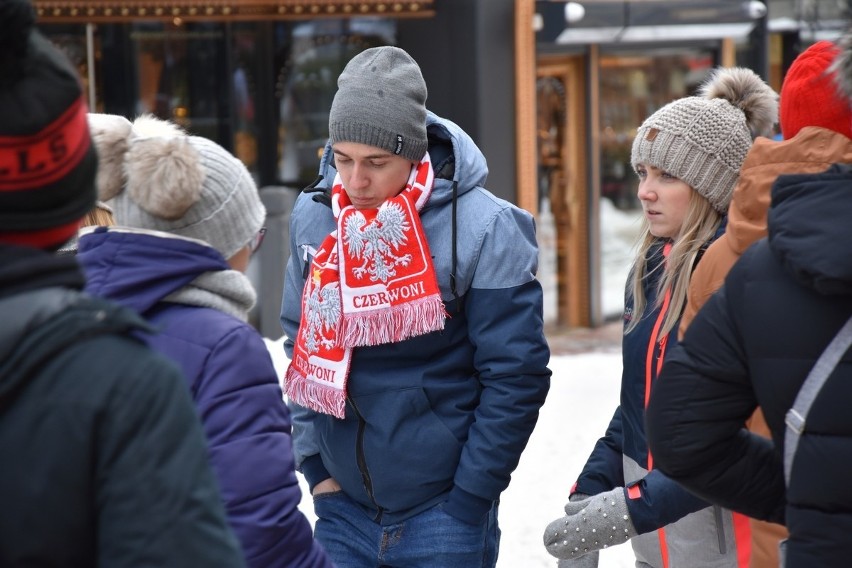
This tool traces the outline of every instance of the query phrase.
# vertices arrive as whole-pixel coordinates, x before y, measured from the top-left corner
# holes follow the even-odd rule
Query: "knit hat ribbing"
[[[94,185],[97,157],[91,142],[86,120],[87,109],[77,73],[66,57],[35,29],[33,7],[24,0],[3,0],[0,4],[0,143],[0,242],[30,246],[50,250],[60,246],[76,233],[80,220],[94,204],[96,195]]]
[[[342,141],[361,143],[380,148],[413,161],[420,161],[427,150],[426,119],[426,108],[427,88],[418,65],[408,53],[398,47],[384,46],[365,50],[351,59],[338,78],[338,89],[331,107],[329,119],[329,131],[332,144]]]
[[[831,130],[852,139],[852,109],[847,98],[840,94],[832,64],[840,52],[835,44],[823,40],[811,45],[796,58],[785,75],[780,94],[780,124],[784,139],[792,139],[803,127],[816,126]]]
[[[768,135],[777,118],[777,94],[762,80],[750,70],[742,68],[718,68],[702,87],[698,96],[686,97],[668,104],[646,119],[638,130],[632,146],[631,163],[635,170],[639,163],[659,168],[685,182],[708,200],[718,213],[726,213],[741,166],[752,143],[753,135]]]
[[[175,124],[147,116],[139,117],[132,123],[120,116],[97,114],[89,114],[89,122],[93,138],[102,158],[102,165],[98,177],[98,195],[112,207],[117,225],[167,232],[206,241],[227,259],[251,242],[263,225],[266,213],[251,175],[240,161],[216,143],[206,138],[188,135]]]

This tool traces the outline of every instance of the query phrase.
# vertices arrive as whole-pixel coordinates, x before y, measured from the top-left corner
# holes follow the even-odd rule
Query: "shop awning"
[[[555,43],[563,45],[626,43],[660,42],[675,41],[679,42],[693,40],[697,41],[730,38],[737,39],[744,38],[753,30],[754,22],[742,23],[677,24],[673,25],[616,27],[585,28],[572,28],[566,29],[555,39]]]
[[[585,10],[582,20],[570,23],[565,20],[564,3],[541,0],[536,3],[536,9],[540,19],[541,27],[536,34],[536,42],[541,45],[553,44],[568,45],[588,44],[653,43],[714,40],[725,38],[740,38],[748,36],[756,22],[748,15],[747,2],[726,0],[634,0],[606,1],[578,0]]]
[[[177,18],[183,21],[231,21],[303,19],[321,17],[332,17],[341,18],[366,16],[397,17],[428,17],[434,15],[436,0],[217,0],[32,0],[40,22],[62,22],[85,23],[124,22],[144,20],[155,20],[170,21]]]

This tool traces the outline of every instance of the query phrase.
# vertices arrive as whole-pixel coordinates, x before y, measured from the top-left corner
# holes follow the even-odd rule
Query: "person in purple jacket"
[[[81,231],[77,256],[89,280],[85,290],[136,310],[161,331],[148,339],[151,346],[181,366],[208,440],[210,459],[219,484],[230,524],[241,543],[247,564],[252,568],[332,566],[322,547],[314,540],[310,523],[298,509],[302,495],[295,475],[290,418],[272,361],[261,335],[246,321],[257,296],[245,273],[250,257],[262,240],[265,211],[251,176],[242,163],[212,140],[188,135],[176,125],[145,115],[132,122],[117,115],[89,114],[89,126],[101,160],[97,180],[99,197],[112,206],[117,225],[113,227],[91,227]]]

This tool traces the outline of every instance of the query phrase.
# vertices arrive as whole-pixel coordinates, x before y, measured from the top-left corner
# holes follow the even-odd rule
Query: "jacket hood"
[[[457,194],[461,195],[476,187],[485,185],[488,173],[487,163],[484,155],[469,135],[452,121],[440,117],[431,112],[427,112],[427,135],[429,144],[428,148],[435,172],[435,179],[432,194],[424,208],[427,209],[451,201],[453,190],[453,183],[457,183]],[[330,189],[336,173],[333,163],[333,156],[330,140],[325,146],[318,173],[323,179],[316,187]]]
[[[87,337],[106,333],[153,332],[152,328],[136,314],[113,303],[99,298],[92,298],[78,290],[65,287],[46,287],[0,298],[0,311],[4,316],[4,326],[0,327],[0,413],[17,398],[42,364],[55,358],[59,352],[76,344]]]
[[[848,223],[852,215],[852,165],[835,165],[823,173],[780,176],[772,189],[772,203],[768,214],[769,232],[769,244],[774,254],[791,273],[796,280],[822,294],[831,295],[852,295],[852,257],[848,250],[848,243],[852,242],[852,224]]]
[[[830,130],[818,127],[805,127],[793,138],[782,141],[776,141],[761,137],[756,139],[743,164],[739,181],[734,191],[728,214],[727,242],[737,255],[741,255],[747,248],[767,234],[767,212],[769,208],[772,184],[779,175],[786,173],[803,173],[824,171],[833,163],[852,163],[852,142],[846,136]]]
[[[78,260],[82,266],[87,278],[86,291],[94,295],[109,298],[144,315],[148,310],[170,294],[184,287],[203,273],[226,270],[230,267],[220,253],[202,241],[180,237],[173,234],[120,227],[98,227],[92,231],[83,233],[79,240]]]

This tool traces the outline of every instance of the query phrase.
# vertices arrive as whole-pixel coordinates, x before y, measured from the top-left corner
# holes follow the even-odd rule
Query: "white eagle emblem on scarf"
[[[363,264],[352,269],[354,276],[360,279],[368,272],[371,281],[380,281],[385,282],[396,275],[396,265],[407,266],[411,261],[411,254],[396,256],[393,252],[406,243],[405,231],[409,229],[409,223],[403,210],[398,203],[386,202],[380,207],[375,219],[369,225],[361,212],[350,215],[346,220],[343,235],[343,242],[347,245],[349,254],[354,258],[359,259],[363,258]]]
[[[322,287],[315,284],[306,299],[305,314],[305,324],[304,336],[306,347],[310,353],[318,352],[320,345],[326,349],[331,349],[335,342],[333,334],[327,333],[335,330],[341,314],[340,288],[338,283],[333,283]]]

